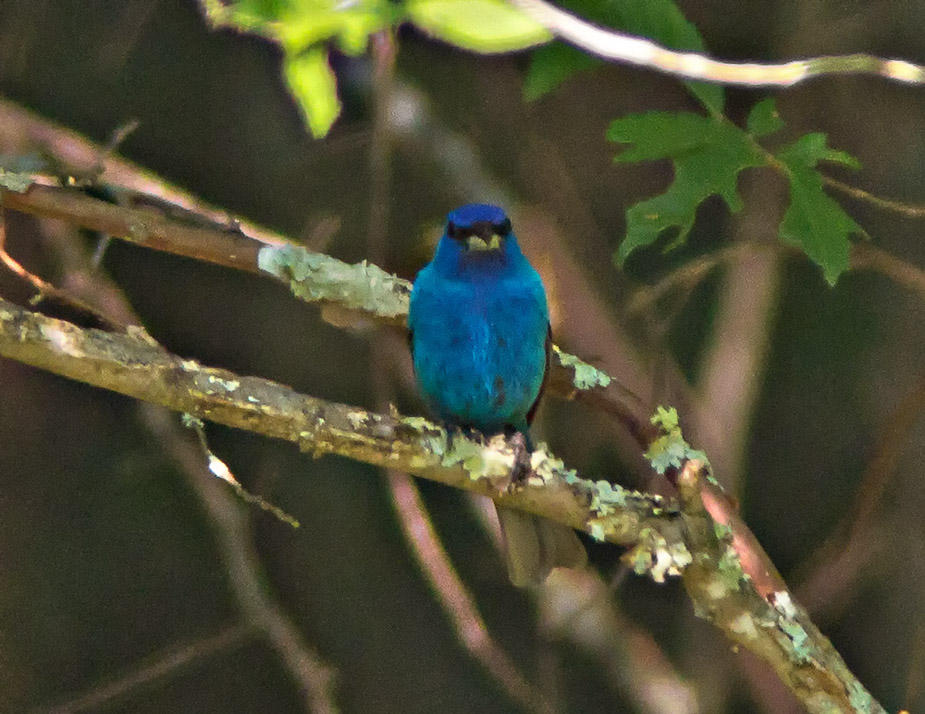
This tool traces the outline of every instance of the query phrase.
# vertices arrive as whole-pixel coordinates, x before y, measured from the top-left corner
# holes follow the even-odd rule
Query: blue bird
[[[488,204],[469,204],[452,211],[432,261],[417,274],[411,297],[408,323],[414,368],[419,387],[436,415],[449,425],[476,429],[488,435],[504,432],[522,434],[528,449],[530,444],[528,430],[541,395],[549,365],[551,339],[545,290],[538,274],[523,255],[503,209]],[[586,562],[585,550],[572,529],[521,511],[497,508],[505,539],[508,570],[511,581],[518,586],[542,581],[554,566],[579,567]]]

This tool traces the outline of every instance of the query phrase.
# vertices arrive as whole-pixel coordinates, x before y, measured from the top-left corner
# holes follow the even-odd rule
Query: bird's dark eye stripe
[[[511,232],[512,228],[510,219],[505,218],[503,221],[497,223],[483,222],[477,222],[472,225],[457,226],[452,220],[447,223],[446,234],[449,238],[456,240],[463,240],[470,236],[476,236],[484,238],[486,241],[493,234],[503,237],[508,236]]]

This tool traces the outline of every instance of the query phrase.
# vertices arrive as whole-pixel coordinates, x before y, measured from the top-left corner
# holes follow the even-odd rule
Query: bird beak
[[[501,237],[494,233],[488,241],[476,235],[467,236],[466,245],[469,250],[482,251],[496,250],[500,249]]]

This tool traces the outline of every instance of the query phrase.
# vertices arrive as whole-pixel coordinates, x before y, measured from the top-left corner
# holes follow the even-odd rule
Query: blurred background
[[[709,453],[720,480],[739,498],[746,522],[857,676],[889,710],[925,711],[925,311],[919,295],[872,271],[849,272],[831,289],[808,260],[771,251],[716,253],[744,241],[773,241],[787,196],[784,184],[766,171],[745,171],[739,184],[747,208],[732,217],[718,200],[705,203],[687,246],[673,252],[645,251],[618,270],[612,261],[628,206],[664,189],[672,175],[668,164],[616,165],[604,134],[610,120],[636,111],[698,109],[675,79],[614,65],[581,74],[537,102],[522,99],[529,54],[489,57],[455,49],[407,28],[365,57],[333,56],[345,113],[325,139],[311,139],[281,77],[279,48],[256,37],[210,30],[195,2],[3,0],[0,4],[0,105],[27,109],[102,144],[130,120],[138,122],[117,153],[210,203],[351,263],[366,258],[409,280],[429,259],[447,211],[465,201],[499,201],[509,209],[522,245],[547,282],[558,344],[611,372],[645,404],[677,404],[690,440]],[[393,482],[375,470],[335,456],[313,460],[291,446],[207,424],[209,445],[245,486],[301,521],[298,530],[235,497],[197,462],[194,437],[161,411],[6,360],[0,362],[0,711],[213,712],[299,712],[307,707],[293,661],[303,646],[334,670],[333,696],[343,712],[513,712],[531,709],[460,636],[405,542]],[[784,712],[801,710],[770,670],[697,618],[677,581],[659,585],[621,571],[618,549],[593,545],[590,559],[606,583],[564,580],[539,595],[511,588],[481,508],[459,492],[421,481],[420,495],[497,648],[555,710],[575,712]],[[311,395],[383,411],[390,401],[406,413],[427,413],[415,394],[399,331],[355,333],[335,328],[269,280],[112,241],[100,264],[113,305],[130,306],[155,338],[176,354],[285,383]],[[861,51],[925,63],[925,2],[681,2],[715,57],[764,60]],[[866,76],[815,80],[776,95],[792,136],[817,130],[861,160],[862,171],[832,175],[883,197],[925,204],[925,91]],[[649,487],[639,456],[609,422],[579,405],[548,398],[535,429],[557,454],[586,476]],[[100,236],[7,211],[7,248],[27,269],[76,292]],[[924,220],[836,196],[879,247],[913,267],[925,264]],[[247,591],[277,615],[288,635],[273,642],[248,626]],[[27,143],[8,112],[0,136],[0,154],[9,159],[49,149]],[[26,305],[32,291],[8,271],[0,270],[0,296]],[[738,121],[766,91],[729,90],[729,114]]]

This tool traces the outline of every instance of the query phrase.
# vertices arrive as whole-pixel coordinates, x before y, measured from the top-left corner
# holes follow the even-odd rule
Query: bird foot
[[[508,441],[514,452],[514,465],[511,472],[511,485],[519,484],[526,480],[532,470],[531,457],[531,452],[528,447],[525,435],[522,432],[516,431],[508,435]]]
[[[447,433],[448,441],[448,446],[452,449],[454,442],[454,438],[461,437],[480,443],[484,446],[487,442],[484,434],[478,430],[472,427],[463,425],[456,425],[443,422],[443,426]]]

